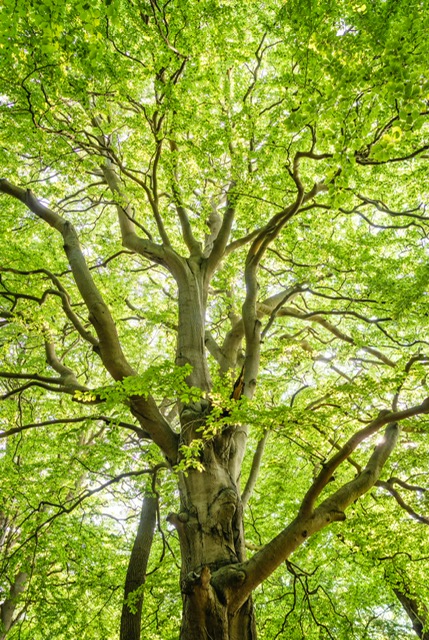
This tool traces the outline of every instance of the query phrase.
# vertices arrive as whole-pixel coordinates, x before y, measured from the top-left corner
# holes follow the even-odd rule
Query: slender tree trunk
[[[156,498],[153,496],[145,496],[141,510],[140,519],[136,536],[130,558],[125,582],[124,595],[124,602],[122,610],[120,633],[120,640],[140,640],[141,632],[141,619],[143,600],[143,594],[142,589],[145,582],[147,565],[153,538],[156,519]],[[127,599],[133,592],[137,592],[136,597],[131,606]]]
[[[14,581],[10,589],[9,595],[0,606],[1,621],[0,640],[5,640],[8,633],[14,624],[14,616],[19,597],[24,591],[29,577],[27,572],[23,571],[19,571],[16,576]]]
[[[426,609],[424,606],[419,607],[419,603],[412,597],[404,593],[398,588],[392,589],[409,617],[412,623],[413,628],[417,636],[422,640],[429,640],[429,628],[428,624],[429,622]]]

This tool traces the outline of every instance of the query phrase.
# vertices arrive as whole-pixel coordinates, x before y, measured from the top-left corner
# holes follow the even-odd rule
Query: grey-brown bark
[[[0,606],[0,610],[2,627],[0,630],[0,640],[5,640],[8,633],[16,621],[14,617],[19,598],[24,591],[29,577],[27,571],[19,571],[15,577],[10,589],[9,595]]]
[[[417,636],[422,640],[429,640],[429,621],[427,609],[418,603],[416,599],[405,593],[400,588],[394,588],[393,591],[409,617],[412,623],[413,628]]]
[[[228,471],[228,459],[231,454],[231,438],[225,432],[204,447],[200,458],[206,472],[191,471],[181,478],[180,484],[182,501],[181,512],[170,517],[178,530],[181,546],[182,572],[183,621],[180,640],[192,640],[199,638],[210,640],[253,639],[257,636],[254,627],[251,599],[252,592],[260,584],[309,537],[332,523],[345,518],[344,511],[351,503],[370,489],[377,480],[386,461],[395,446],[399,431],[398,425],[394,423],[387,427],[384,440],[378,445],[368,461],[367,465],[355,479],[344,485],[308,513],[301,513],[275,538],[249,560],[245,560],[242,506],[237,487]]]
[[[176,527],[179,535],[182,561],[181,586],[183,605],[183,619],[180,639],[185,640],[255,640],[256,634],[251,597],[246,598],[241,607],[233,612],[229,606],[230,591],[236,586],[230,578],[223,584],[212,583],[212,574],[224,567],[234,567],[245,561],[244,535],[241,502],[238,487],[229,472],[229,459],[233,451],[233,433],[226,431],[206,444],[201,455],[201,461],[205,468],[203,473],[192,469],[180,477],[181,513],[171,515],[170,520]],[[234,574],[241,581],[240,572]]]
[[[225,600],[225,595],[222,591],[215,588],[211,582],[211,574],[207,565],[187,587],[187,590],[183,591],[184,605],[180,640],[256,640],[257,636],[252,601],[250,597],[234,615],[229,614],[228,604]]]
[[[261,583],[310,536],[336,521],[345,519],[345,509],[374,485],[397,441],[399,430],[397,423],[390,423],[386,429],[384,439],[375,449],[366,466],[356,478],[342,486],[318,505],[305,509],[277,536],[249,560],[245,559],[242,507],[237,484],[229,472],[230,458],[234,456],[233,428],[227,429],[205,444],[199,460],[206,470],[202,472],[191,470],[180,478],[181,512],[170,517],[178,530],[181,547],[182,567],[183,622],[181,640],[200,638],[227,640],[238,637],[253,639],[256,634],[251,623],[251,593]],[[193,433],[204,421],[204,413],[182,413],[182,432],[192,439]],[[235,636],[238,623],[240,628],[247,629],[248,636]],[[384,421],[380,419],[376,426],[381,427]]]
[[[184,261],[184,273],[177,281],[178,287],[178,300],[179,330],[177,335],[176,364],[182,366],[189,364],[193,367],[187,382],[205,392],[211,391],[211,383],[207,363],[205,348],[205,318],[207,298],[207,288],[204,282],[204,271],[205,261],[197,257]]]
[[[95,330],[98,340],[96,349],[106,369],[114,380],[121,380],[136,373],[130,365],[122,349],[115,322],[91,274],[82,251],[77,233],[72,224],[39,201],[30,190],[25,190],[12,184],[4,179],[0,179],[0,192],[10,195],[23,203],[38,217],[62,235],[64,246],[64,250],[69,261],[75,282],[89,313],[89,319]],[[177,457],[177,437],[159,410],[153,398],[138,396],[130,399],[132,411],[144,428],[170,461],[174,462]],[[164,259],[178,269],[183,263],[175,253],[137,237],[133,230],[133,226],[122,207],[118,207],[121,212],[122,230],[125,247],[129,245],[124,240],[129,237],[133,240],[128,247],[144,255],[151,251],[155,252],[157,261]],[[137,245],[133,245],[134,239]]]
[[[143,588],[146,578],[146,571],[150,552],[152,544],[156,519],[156,500],[155,496],[145,496],[143,501],[138,528],[129,560],[128,568],[125,581],[124,594],[124,602],[122,610],[120,632],[120,640],[140,640],[141,634],[141,620],[143,601]],[[137,593],[130,604],[129,598],[132,593]]]

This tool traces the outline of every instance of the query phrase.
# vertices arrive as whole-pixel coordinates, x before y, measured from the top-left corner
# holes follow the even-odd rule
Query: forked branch
[[[83,254],[76,231],[71,223],[63,218],[36,198],[30,190],[23,189],[12,184],[3,178],[0,182],[0,192],[7,194],[22,202],[38,217],[46,222],[62,235],[64,246],[76,284],[89,312],[89,319],[95,329],[99,342],[97,350],[106,369],[115,380],[121,380],[129,376],[134,376],[135,372],[128,362],[123,352],[113,317],[94,281]],[[177,456],[177,437],[159,410],[153,398],[138,396],[131,398],[131,405],[133,413],[143,427],[151,436],[155,443],[159,445],[170,461],[175,461]]]

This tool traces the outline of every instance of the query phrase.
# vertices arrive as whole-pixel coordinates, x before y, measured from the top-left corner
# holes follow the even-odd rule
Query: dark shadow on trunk
[[[427,609],[424,605],[420,606],[416,599],[415,599],[410,596],[403,593],[395,587],[393,590],[410,619],[415,633],[422,640],[429,640],[429,633]]]

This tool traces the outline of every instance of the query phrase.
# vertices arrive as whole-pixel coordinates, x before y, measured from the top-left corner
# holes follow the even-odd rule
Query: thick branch
[[[256,587],[269,577],[276,568],[283,562],[310,536],[324,528],[332,522],[345,519],[344,511],[353,502],[368,491],[378,479],[385,463],[395,446],[399,432],[399,427],[395,422],[387,427],[383,441],[376,448],[364,470],[353,480],[347,483],[320,504],[316,510],[308,515],[298,514],[294,521],[249,560],[238,567],[245,575],[245,580],[240,588],[231,593],[231,612],[236,611]],[[218,572],[222,576],[222,569]]]
[[[123,246],[143,256],[156,263],[167,267],[173,275],[181,265],[179,258],[172,248],[158,211],[157,205],[147,187],[142,181],[136,180],[140,186],[142,186],[148,196],[157,224],[163,245],[158,245],[150,240],[142,238],[136,234],[131,205],[124,193],[122,184],[110,159],[106,159],[102,167],[103,174],[110,189],[113,193],[119,196],[119,201],[116,205],[121,231]]]
[[[271,219],[260,231],[250,247],[246,260],[245,272],[246,296],[243,306],[243,318],[246,343],[244,387],[244,394],[249,397],[253,395],[256,384],[256,380],[259,368],[261,335],[260,322],[257,316],[257,296],[258,290],[257,273],[260,262],[269,246],[278,235],[287,223],[300,209],[302,205],[311,200],[321,191],[327,189],[323,183],[315,184],[309,192],[305,194],[299,171],[301,155],[297,153],[294,158],[293,167],[290,174],[295,183],[297,190],[295,201],[290,205],[275,215]]]
[[[99,338],[99,347],[100,355],[107,369],[115,380],[134,374],[122,351],[114,322],[110,312],[92,278],[81,249],[76,231],[71,223],[67,221],[36,199],[30,190],[25,190],[13,185],[6,180],[0,180],[0,191],[8,194],[21,201],[37,216],[46,222],[63,236],[64,248],[70,264],[76,283],[90,314],[90,320],[94,327]]]
[[[34,214],[46,222],[63,236],[64,248],[69,261],[76,284],[89,311],[89,318],[97,334],[99,341],[98,351],[106,369],[115,380],[121,380],[126,377],[135,375],[134,371],[126,359],[121,347],[115,324],[109,309],[105,303],[93,279],[82,252],[77,234],[74,228],[71,224],[35,198],[31,191],[16,187],[3,178],[0,182],[0,192],[10,195],[24,203]],[[133,412],[143,426],[168,457],[170,461],[175,461],[177,454],[177,436],[159,411],[153,398],[136,397],[131,399]]]
[[[373,486],[379,478],[382,468],[395,447],[400,431],[398,423],[394,422],[389,424],[385,431],[384,437],[381,442],[377,445],[366,466],[358,476],[338,489],[333,495],[326,499],[319,505],[315,511],[315,515],[326,513],[333,513],[344,514],[345,509]],[[344,519],[340,514],[338,519]]]
[[[88,391],[87,387],[80,385],[73,370],[63,364],[57,356],[53,343],[49,342],[45,342],[45,349],[47,362],[56,372],[60,374],[60,383],[73,390]]]
[[[0,640],[5,640],[8,633],[14,624],[14,614],[19,600],[19,596],[24,592],[29,576],[27,572],[23,571],[19,571],[15,577],[15,578],[10,589],[9,595],[0,606],[0,617],[2,625],[2,629],[0,635]]]
[[[260,230],[256,229],[245,236],[233,241],[226,246],[224,254],[228,255],[236,250],[241,247],[255,239],[255,237],[259,234]]]
[[[207,262],[207,278],[210,278],[224,255],[230,235],[235,215],[237,196],[234,191],[236,184],[233,180],[228,188],[227,197],[226,210],[219,230],[213,244],[213,247]]]
[[[183,204],[178,184],[177,165],[178,148],[175,141],[171,140],[170,143],[170,147],[173,157],[173,164],[174,168],[173,172],[172,187],[173,196],[176,209],[182,230],[182,236],[184,241],[190,252],[190,256],[202,256],[202,251],[200,243],[196,239],[193,234],[192,229],[187,212]]]
[[[397,587],[392,590],[393,591],[404,609],[411,620],[414,631],[420,640],[429,640],[429,618],[427,610],[424,605],[420,605],[416,599],[405,593]]]
[[[341,449],[324,464],[322,469],[304,498],[300,511],[301,515],[307,515],[312,512],[316,500],[322,491],[331,479],[333,474],[340,464],[350,456],[360,443],[378,431],[385,425],[391,422],[397,422],[416,415],[429,412],[429,398],[426,398],[421,404],[402,411],[393,412],[387,411],[380,412],[379,416],[365,427],[354,434],[349,439]]]
[[[35,374],[29,373],[19,373],[3,371],[0,371],[0,378],[16,380],[29,380],[41,382],[45,382],[49,384],[61,384],[62,381],[60,377],[56,378],[53,377],[40,375],[36,373]]]
[[[205,332],[205,345],[210,354],[213,356],[219,365],[222,371],[226,371],[229,367],[228,364],[228,360],[223,353],[222,349],[219,346],[211,333],[207,329]]]
[[[243,339],[245,330],[243,318],[239,318],[234,323],[231,329],[226,335],[222,346],[221,351],[224,356],[224,360],[221,366],[222,372],[225,372],[230,368],[236,367],[237,355]],[[280,316],[279,310],[286,302],[291,301],[301,290],[300,285],[286,289],[272,296],[257,304],[256,313],[259,321],[266,315],[273,315],[273,321],[276,314]]]
[[[214,243],[219,233],[220,229],[222,225],[222,220],[220,215],[218,209],[222,201],[220,199],[217,203],[216,200],[213,196],[210,201],[211,206],[211,210],[206,222],[209,232],[205,237],[205,242],[204,246],[203,255],[207,258],[210,254],[213,248]]]

